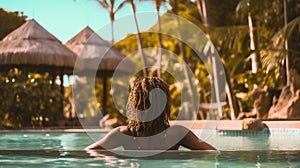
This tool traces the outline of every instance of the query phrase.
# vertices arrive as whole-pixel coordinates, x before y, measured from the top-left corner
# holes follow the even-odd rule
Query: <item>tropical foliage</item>
[[[29,72],[25,70],[21,70],[17,68],[13,68],[7,73],[0,73],[0,94],[1,92],[0,100],[1,103],[0,108],[0,127],[7,128],[37,127],[46,126],[54,126],[58,124],[57,122],[59,118],[61,110],[61,100],[62,96],[60,90],[60,86],[55,83],[52,76],[48,73],[37,73]]]
[[[297,17],[300,13],[298,11],[299,5],[296,1],[292,0],[287,1],[288,15],[288,24],[284,28],[284,16],[283,1],[277,0],[263,2],[252,0],[231,0],[226,2],[217,0],[208,1],[200,0],[202,4],[206,7],[207,24],[205,26],[197,8],[197,4],[187,1],[179,1],[178,14],[194,23],[207,33],[218,52],[225,68],[228,82],[235,98],[239,95],[238,100],[234,103],[239,104],[239,108],[237,112],[250,110],[252,106],[248,96],[240,96],[248,94],[254,87],[260,87],[279,88],[285,85],[285,53],[284,42],[287,38],[289,43],[288,53],[294,55],[293,58],[297,57],[298,52],[296,46],[299,42],[296,37],[298,37],[297,29],[299,21]],[[196,53],[190,52],[187,56],[188,65],[192,68],[193,72],[201,82],[198,85],[200,95],[206,95],[201,98],[201,102],[209,102],[211,93],[210,81],[207,68],[203,65],[208,62],[202,62],[194,56]],[[136,44],[133,36],[131,35],[115,45],[126,54],[136,50]],[[177,54],[180,55],[180,42],[169,37],[163,36],[163,43],[164,48]],[[157,42],[154,34],[148,33],[142,33],[143,47],[157,47]],[[249,28],[248,19],[249,15],[251,16],[253,29],[255,47],[254,51],[250,46]],[[174,20],[164,20],[162,15],[162,25],[168,25],[161,28],[172,30],[176,25]],[[256,52],[258,69],[254,74],[252,68],[251,55]],[[191,51],[188,46],[184,46],[186,51]],[[205,47],[199,50],[204,54]],[[155,25],[150,30],[155,29]],[[177,109],[181,106],[177,104]],[[229,107],[227,112],[229,117]],[[178,93],[172,93],[178,96]],[[201,44],[205,46],[208,44]],[[181,92],[181,90],[176,91]]]
[[[17,12],[10,12],[6,11],[2,8],[0,8],[0,41],[3,38],[9,33],[24,23],[27,17],[21,13],[16,11]]]

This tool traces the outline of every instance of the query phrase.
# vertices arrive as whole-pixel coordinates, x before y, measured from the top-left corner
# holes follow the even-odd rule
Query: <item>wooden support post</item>
[[[102,108],[103,112],[102,110],[103,115],[106,115],[107,113],[106,109],[107,95],[107,78],[105,75],[103,78],[103,93],[102,104]]]
[[[64,75],[62,71],[61,70],[60,77],[60,83],[61,81],[60,85],[60,89],[62,97],[61,98],[61,109],[58,119],[60,120],[64,118],[64,84],[63,86],[64,82],[63,75]]]

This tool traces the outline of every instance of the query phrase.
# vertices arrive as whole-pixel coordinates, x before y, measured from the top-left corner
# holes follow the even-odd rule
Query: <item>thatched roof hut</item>
[[[131,73],[134,71],[135,65],[127,58],[114,48],[112,44],[104,40],[91,29],[88,26],[82,30],[65,44],[68,48],[78,55],[78,63],[76,67],[80,70],[87,71],[95,71],[94,66],[98,72],[105,72],[100,74],[100,76],[110,74],[107,76],[111,76],[113,72],[117,70],[126,73]],[[118,66],[120,62],[122,62],[122,66]]]
[[[51,34],[46,30],[38,23],[33,19],[31,19],[5,37],[0,43],[0,68],[18,66],[33,67],[40,70],[44,70],[48,71],[47,67],[51,68],[51,72],[55,67],[60,71],[64,70],[64,73],[72,73],[73,68],[76,61],[76,54],[71,51],[60,42],[56,37]]]
[[[113,46],[113,45],[108,42],[104,40],[99,36],[90,28],[86,27],[71,39],[65,44],[68,48],[78,55],[78,56],[74,71],[76,75],[95,76],[96,73],[97,76],[103,78],[103,90],[102,109],[105,114],[106,112],[106,108],[107,86],[107,78],[112,76],[113,74],[116,75],[132,74],[135,70],[135,66],[133,62],[128,58],[123,55],[117,50]]]
[[[12,68],[17,67],[28,71],[41,72],[49,72],[53,78],[53,82],[59,74],[60,78],[61,94],[64,95],[63,76],[65,74],[72,74],[73,70],[77,57],[77,55],[70,50],[61,43],[56,37],[51,34],[46,30],[38,23],[33,19],[31,19],[15,30],[6,36],[0,43],[0,71],[6,71]],[[58,117],[58,120],[62,119],[64,111],[64,105],[63,98],[59,98],[61,99],[61,112]]]

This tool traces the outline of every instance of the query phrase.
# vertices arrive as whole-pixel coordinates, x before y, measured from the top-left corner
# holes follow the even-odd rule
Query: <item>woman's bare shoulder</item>
[[[186,127],[181,125],[173,125],[169,127],[171,131],[172,130],[181,131],[185,131],[190,130]]]
[[[124,134],[129,135],[131,135],[131,133],[126,125],[122,125],[124,126],[119,126],[115,128],[114,127],[114,131]]]
[[[186,135],[190,130],[184,126],[180,125],[173,125],[169,127],[167,131],[169,135],[178,135],[183,136],[181,135]]]
[[[184,126],[180,125],[175,125],[171,127],[171,131],[173,135],[176,134],[181,137],[182,137],[181,142],[180,140],[179,145],[181,145],[189,149],[196,150],[215,150],[215,148],[209,144],[201,140],[188,128]]]

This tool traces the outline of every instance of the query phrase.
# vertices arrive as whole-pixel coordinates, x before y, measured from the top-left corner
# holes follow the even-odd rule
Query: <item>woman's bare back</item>
[[[177,150],[181,146],[194,150],[215,150],[215,148],[203,141],[198,138],[195,134],[185,127],[178,125],[174,125],[163,131],[155,135],[145,135],[141,134],[140,136],[134,136],[132,132],[125,126],[121,126],[114,129],[109,133],[102,139],[86,148],[87,149],[111,149],[123,146],[122,147],[126,150]]]

